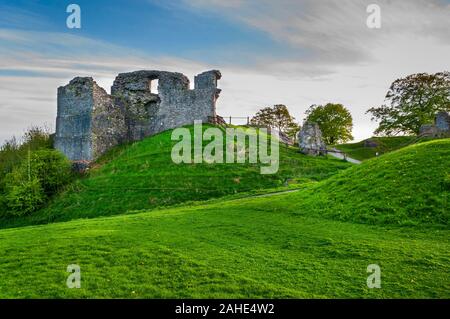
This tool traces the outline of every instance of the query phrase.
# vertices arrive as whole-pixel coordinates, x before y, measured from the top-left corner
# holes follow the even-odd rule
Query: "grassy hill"
[[[432,140],[432,138],[419,138],[419,139],[415,136],[401,136],[397,137],[374,137],[367,139],[374,142],[378,145],[375,147],[369,147],[365,146],[366,140],[355,143],[336,145],[334,147],[348,154],[352,158],[359,160],[366,160],[375,157],[377,152],[380,155],[405,147],[410,145],[414,143],[418,143]]]
[[[348,168],[351,164],[335,159],[308,157],[299,153],[297,148],[289,148],[280,145],[280,164],[278,173],[273,175],[260,175],[260,164],[174,164],[171,158],[171,150],[176,141],[171,141],[171,130],[132,144],[117,147],[100,159],[94,169],[85,177],[72,183],[67,190],[52,200],[47,207],[27,217],[13,218],[0,214],[0,228],[69,220],[79,218],[89,218],[119,214],[194,201],[201,201],[240,193],[277,191],[298,187],[310,181],[319,181],[329,177],[339,171]],[[204,125],[204,130],[209,126]]]
[[[322,182],[316,184],[301,192],[289,196],[288,202],[303,214],[326,216],[334,219],[373,224],[400,224],[404,225],[431,224],[437,224],[448,225],[450,213],[450,186],[448,182],[448,176],[450,172],[450,139],[443,139],[424,143],[416,144],[367,161],[360,165],[348,169]],[[275,206],[279,204],[274,202]]]
[[[411,146],[350,168],[326,180],[306,185],[304,189],[289,194],[229,200],[213,200],[204,205],[195,204],[135,214],[0,230],[0,274],[0,297],[113,297],[117,298],[218,297],[239,297],[262,298],[279,297],[322,298],[450,298],[450,292],[450,239],[448,225],[450,197],[450,139]],[[81,266],[82,289],[67,289],[65,284],[68,274],[65,269],[70,263]],[[379,264],[383,280],[381,289],[368,289],[366,283],[368,264]]]

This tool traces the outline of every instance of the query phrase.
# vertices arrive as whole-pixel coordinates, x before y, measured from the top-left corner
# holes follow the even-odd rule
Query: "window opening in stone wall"
[[[153,79],[155,80],[150,80],[149,82],[149,86],[150,92],[154,94],[158,94],[158,92],[159,80],[157,79]]]

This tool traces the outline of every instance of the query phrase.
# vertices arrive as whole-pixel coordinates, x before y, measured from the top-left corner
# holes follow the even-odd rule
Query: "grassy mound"
[[[356,143],[344,144],[333,146],[336,148],[346,153],[352,158],[363,161],[371,158],[376,157],[376,152],[380,155],[411,145],[413,143],[418,143],[432,140],[432,138],[421,138],[419,139],[415,136],[401,136],[397,137],[374,137],[369,139],[378,145],[375,147],[369,147],[365,146],[366,140]]]
[[[136,210],[147,210],[157,207],[174,205],[190,201],[201,201],[239,193],[287,189],[298,186],[309,181],[320,181],[352,165],[345,162],[333,159],[308,157],[299,153],[297,149],[280,146],[280,164],[278,173],[273,175],[261,175],[260,164],[174,164],[171,158],[171,150],[176,141],[171,141],[171,131],[167,131],[134,144],[117,147],[100,159],[96,168],[91,171],[88,176],[73,183],[66,192],[55,198],[46,208],[27,217],[13,219],[4,216],[0,218],[0,227],[9,227],[69,220],[77,218],[88,218],[125,213]]]
[[[304,191],[295,194],[291,194],[285,199],[293,209],[304,214],[326,216],[334,219],[374,224],[402,224],[407,225],[430,224],[448,225],[450,214],[450,186],[448,182],[448,176],[450,172],[450,139],[444,139],[413,145],[405,148],[365,162],[338,174],[325,181],[316,184]]]

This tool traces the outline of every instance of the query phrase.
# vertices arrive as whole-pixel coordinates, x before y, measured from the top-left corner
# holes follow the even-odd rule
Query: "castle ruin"
[[[419,135],[425,137],[450,137],[450,114],[444,111],[440,111],[435,117],[434,124],[426,124],[421,126],[420,130]]]
[[[221,77],[221,73],[216,70],[204,72],[196,76],[194,80],[194,89],[190,89],[189,79],[181,73],[158,71],[145,71],[145,70],[119,74],[114,81],[109,94],[90,77],[77,77],[70,81],[68,85],[58,88],[55,147],[67,156],[71,161],[87,164],[96,159],[116,145],[126,142],[139,140],[166,130],[190,124],[197,120],[207,122],[216,117],[216,101],[221,90],[217,88],[217,82]],[[152,92],[151,83],[158,80],[158,92]]]

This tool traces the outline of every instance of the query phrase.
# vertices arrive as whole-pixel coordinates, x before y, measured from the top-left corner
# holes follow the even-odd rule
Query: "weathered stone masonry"
[[[435,117],[434,124],[426,124],[421,126],[419,134],[422,136],[435,137],[450,137],[450,114],[444,111],[440,111]]]
[[[56,125],[55,147],[61,151],[71,160],[77,162],[89,162],[96,159],[110,148],[123,142],[140,140],[148,136],[173,128],[193,123],[196,119],[206,122],[212,117],[216,117],[216,101],[221,90],[217,89],[217,80],[222,77],[218,70],[203,72],[195,77],[193,91],[189,87],[189,79],[181,73],[158,71],[140,71],[118,74],[111,88],[111,95],[107,94],[92,78],[74,78],[68,85],[58,88],[58,111]],[[151,82],[158,79],[158,93],[151,91]]]
[[[322,138],[322,133],[318,124],[314,123],[307,122],[303,124],[302,129],[298,133],[298,139],[300,151],[305,154],[314,156],[321,155],[326,155],[326,146]]]

